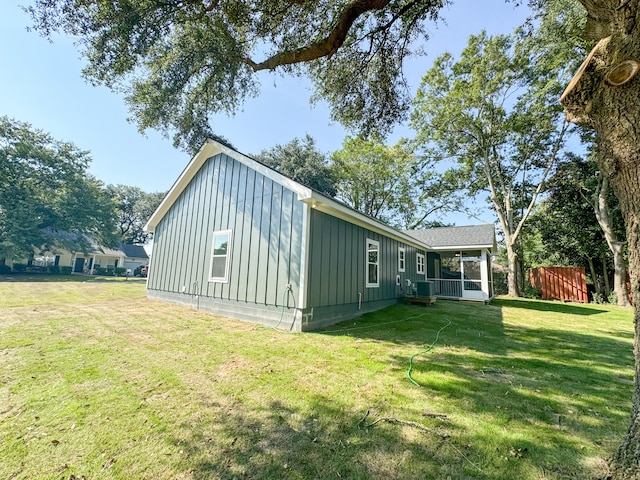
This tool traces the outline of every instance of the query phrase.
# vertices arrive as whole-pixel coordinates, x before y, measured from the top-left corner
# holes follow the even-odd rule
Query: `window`
[[[379,287],[379,242],[371,239],[367,239],[367,258],[366,271],[367,275],[366,280],[366,287]]]
[[[398,271],[401,272],[405,272],[405,248],[403,247],[399,247],[398,252]]]
[[[210,282],[227,283],[229,278],[229,265],[231,254],[231,250],[232,230],[225,230],[223,231],[218,231],[213,233],[212,252],[209,280]]]
[[[417,253],[416,257],[417,261],[417,273],[420,274],[424,274],[425,272],[425,257],[423,254]]]

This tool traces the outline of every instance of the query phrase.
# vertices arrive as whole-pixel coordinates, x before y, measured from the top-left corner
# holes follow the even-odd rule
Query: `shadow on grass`
[[[403,322],[387,324],[373,313],[354,322],[346,322],[322,333],[328,335],[342,335],[414,346],[417,341],[427,347],[434,340],[439,329],[448,322],[433,350],[418,355],[413,364],[413,377],[423,388],[424,396],[464,405],[471,416],[483,419],[495,427],[498,433],[482,434],[482,430],[470,429],[463,422],[456,427],[458,442],[471,445],[489,445],[501,442],[496,437],[519,436],[518,447],[507,455],[519,458],[524,451],[534,465],[543,465],[553,458],[556,463],[546,471],[564,472],[553,478],[586,478],[583,445],[600,445],[612,454],[621,438],[628,420],[633,388],[632,378],[615,372],[631,371],[634,363],[631,335],[608,331],[606,323],[597,331],[562,329],[564,315],[588,316],[608,312],[603,309],[546,302],[507,300],[502,299],[489,306],[437,302],[436,306],[424,308],[424,316]],[[503,320],[503,308],[558,313],[558,329],[547,317],[544,326],[533,323],[529,328],[525,322],[511,322],[505,327]],[[402,305],[385,310],[393,316],[414,316],[416,311]],[[393,355],[393,361],[398,364],[407,363],[408,357]]]
[[[233,406],[209,405],[199,410],[198,420],[181,423],[172,442],[183,454],[182,469],[195,479],[219,478],[224,479],[256,478],[267,479],[321,479],[338,478],[361,479],[412,478],[470,480],[496,480],[535,479],[542,468],[555,479],[593,479],[594,469],[585,465],[581,442],[588,439],[575,438],[574,419],[563,419],[559,425],[555,405],[533,405],[527,396],[513,394],[509,401],[521,403],[520,414],[507,415],[498,404],[504,396],[504,390],[497,396],[491,380],[474,381],[475,388],[465,392],[441,391],[440,394],[470,397],[476,405],[469,410],[470,415],[489,415],[492,429],[471,429],[463,422],[447,419],[421,418],[416,422],[398,423],[383,421],[374,425],[376,416],[364,418],[365,412],[354,412],[342,407],[340,399],[316,398],[311,412],[299,410],[275,400],[265,404],[261,409],[247,408],[237,402]],[[538,436],[530,435],[526,427],[535,422]],[[487,401],[487,397],[493,397],[492,408],[477,408]],[[430,388],[424,388],[425,395],[430,395]]]
[[[606,313],[607,309],[600,309],[592,306],[588,307],[581,306],[578,304],[570,304],[558,302],[515,299],[508,298],[500,298],[493,300],[492,305],[515,308],[547,312],[552,312],[560,314],[579,315],[594,315]]]
[[[469,438],[459,437],[455,425],[436,419],[419,419],[423,429],[411,425],[383,421],[374,425],[375,417],[365,417],[365,412],[358,413],[346,411],[336,399],[316,398],[311,412],[304,413],[276,400],[264,405],[261,410],[245,409],[240,405],[223,408],[219,405],[206,408],[207,414],[197,423],[182,423],[179,436],[173,439],[174,443],[184,454],[183,469],[196,479],[218,478],[223,479],[257,478],[266,479],[325,479],[334,478],[367,479],[410,478],[476,480],[527,478],[528,462],[511,462],[499,467],[484,464],[482,452],[469,443]],[[539,446],[549,454],[552,449],[566,446],[561,444]],[[518,448],[535,448],[532,444],[522,441]]]
[[[507,353],[503,340],[505,335],[500,306],[477,304],[463,302],[440,301],[430,306],[396,305],[377,312],[373,312],[353,320],[340,323],[330,328],[317,332],[317,334],[336,336],[344,335],[359,338],[364,338],[404,345],[430,345],[438,335],[440,344],[450,343],[452,338],[464,339],[468,348],[497,355],[503,355]]]

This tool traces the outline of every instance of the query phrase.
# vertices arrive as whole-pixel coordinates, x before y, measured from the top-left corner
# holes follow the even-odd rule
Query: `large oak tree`
[[[105,190],[115,204],[117,231],[121,241],[128,244],[144,244],[151,238],[151,234],[144,231],[144,226],[165,196],[165,192],[157,192],[147,193],[138,187],[123,185],[108,185]]]
[[[327,161],[326,155],[318,150],[314,140],[310,135],[306,135],[304,139],[295,138],[284,145],[277,145],[270,149],[263,151],[254,158],[294,180],[325,194],[332,197],[336,196],[335,180]]]
[[[116,0],[97,2],[90,0],[36,0],[30,9],[37,29],[46,34],[61,29],[77,38],[89,62],[84,74],[93,82],[124,89],[139,129],[156,128],[166,133],[177,132],[176,143],[192,146],[211,131],[207,118],[214,112],[234,112],[246,96],[257,92],[257,71],[274,69],[309,75],[316,85],[316,95],[329,101],[335,119],[363,130],[384,130],[405,117],[409,102],[402,66],[420,36],[425,36],[427,19],[436,18],[446,0],[256,0],[250,3],[233,0]],[[640,479],[640,302],[640,183],[640,76],[631,77],[640,58],[640,0],[580,0],[589,18],[584,32],[597,43],[579,78],[562,98],[569,120],[595,128],[599,139],[600,167],[619,197],[626,225],[635,313],[636,385],[630,429],[613,462],[613,477]]]
[[[598,141],[598,161],[600,170],[613,188],[620,202],[627,234],[631,288],[635,311],[634,321],[635,327],[634,349],[635,357],[635,387],[630,426],[626,438],[613,459],[613,479],[640,479],[640,243],[640,78],[636,75],[640,66],[640,0],[580,0],[587,13],[586,35],[597,43],[587,57],[562,96],[562,100],[567,117],[570,121],[595,129]]]
[[[250,2],[231,0],[118,0],[98,2],[91,0],[35,0],[28,9],[34,21],[34,28],[46,35],[61,30],[75,37],[88,61],[84,74],[91,82],[124,91],[134,120],[141,131],[152,128],[174,135],[174,144],[196,151],[205,139],[213,134],[209,121],[211,113],[234,113],[248,96],[256,95],[260,89],[258,72],[278,69],[288,74],[307,75],[315,83],[315,97],[328,100],[334,119],[364,131],[387,130],[406,116],[411,94],[402,72],[403,63],[426,36],[425,20],[436,18],[440,9],[449,0],[258,0]]]

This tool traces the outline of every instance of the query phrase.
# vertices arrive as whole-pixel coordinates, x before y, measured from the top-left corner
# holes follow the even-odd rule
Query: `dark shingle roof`
[[[138,258],[147,259],[148,256],[142,245],[124,244],[120,244],[120,250],[124,253],[126,257],[131,258]]]
[[[495,244],[495,228],[493,224],[486,224],[484,225],[441,227],[423,230],[412,230],[405,232],[409,235],[429,245],[435,249],[443,249],[447,247],[482,247],[493,248]]]

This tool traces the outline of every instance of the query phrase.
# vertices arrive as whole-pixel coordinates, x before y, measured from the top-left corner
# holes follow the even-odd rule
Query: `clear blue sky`
[[[59,36],[52,43],[33,32],[26,31],[30,19],[18,6],[30,4],[29,0],[2,0],[0,7],[0,113],[24,122],[52,134],[54,138],[71,142],[92,154],[91,173],[106,184],[123,184],[137,186],[148,192],[168,190],[189,160],[188,155],[173,148],[170,141],[151,131],[144,136],[138,133],[135,125],[127,121],[128,113],[121,96],[103,87],[92,87],[81,78],[84,61],[70,38]],[[332,123],[326,105],[309,103],[310,87],[306,80],[265,73],[260,78],[262,88],[259,97],[247,101],[242,110],[233,117],[214,117],[214,130],[226,138],[243,153],[254,154],[308,133],[316,139],[319,149],[327,153],[339,149],[347,132],[340,125]],[[509,33],[527,17],[527,9],[500,0],[454,0],[454,5],[444,10],[445,23],[430,26],[430,38],[425,47],[428,56],[414,60],[406,69],[413,91],[435,57],[446,51],[458,54],[463,48],[469,35],[485,29],[490,33]],[[411,136],[411,130],[400,125],[389,140],[392,144],[401,136]]]

